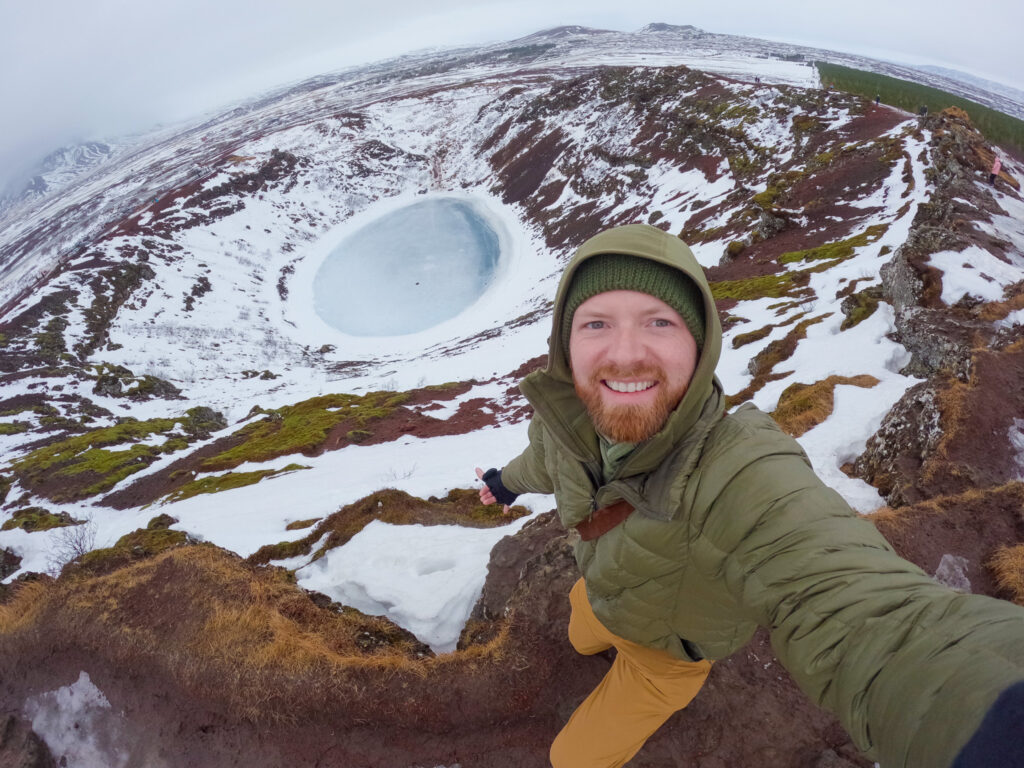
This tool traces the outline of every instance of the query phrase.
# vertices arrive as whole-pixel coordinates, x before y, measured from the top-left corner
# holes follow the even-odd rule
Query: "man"
[[[1024,764],[1024,611],[1008,602],[950,591],[897,555],[879,533],[815,476],[800,446],[750,403],[725,416],[724,393],[714,374],[721,350],[721,326],[704,273],[685,243],[652,226],[631,225],[603,232],[582,245],[566,269],[556,296],[547,368],[525,377],[521,389],[534,408],[527,449],[504,468],[483,473],[482,502],[511,504],[520,492],[554,493],[562,524],[580,533],[575,553],[583,577],[571,591],[570,643],[582,654],[616,648],[617,656],[605,678],[577,709],[551,747],[554,768],[611,768],[624,765],[671,714],[687,705],[702,685],[713,663],[743,647],[759,625],[770,629],[773,648],[802,690],[839,718],[859,747],[885,767],[940,768],[956,762],[957,768]]]

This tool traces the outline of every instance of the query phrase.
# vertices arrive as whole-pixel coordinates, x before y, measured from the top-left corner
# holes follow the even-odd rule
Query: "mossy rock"
[[[21,421],[16,421],[12,423],[0,423],[0,435],[11,435],[26,433],[30,427],[29,423]]]
[[[213,432],[217,432],[227,427],[227,422],[222,413],[204,406],[187,409],[185,418],[181,422],[181,427],[184,432],[195,440],[207,440]]]
[[[739,256],[746,248],[746,242],[735,240],[730,242],[726,248],[725,254],[728,259],[733,259]]]
[[[131,371],[123,366],[106,363],[101,363],[92,367],[96,375],[96,381],[93,388],[93,394],[116,398],[126,398],[137,401],[147,400],[152,398],[173,399],[181,399],[181,391],[168,381],[152,375],[137,376]]]
[[[8,494],[13,484],[13,479],[0,475],[0,504],[3,504],[6,500]]]
[[[174,518],[163,514],[152,519],[145,529],[138,529],[121,537],[112,547],[93,550],[82,555],[65,573],[96,575],[108,573],[136,561],[152,557],[169,549],[193,543],[188,534],[183,531],[170,530],[169,526],[178,521]]]
[[[772,209],[776,200],[782,192],[777,187],[769,186],[763,191],[754,195],[752,201],[763,209],[768,210]]]
[[[11,519],[7,520],[0,528],[0,530],[11,530],[20,528],[28,532],[34,532],[48,530],[55,528],[81,524],[83,522],[72,518],[67,512],[59,512],[55,513],[40,507],[28,507],[16,511]]]
[[[803,133],[811,133],[819,131],[824,128],[824,123],[818,118],[810,115],[802,114],[798,114],[793,117],[792,126],[793,132],[798,134]]]
[[[845,298],[840,307],[845,317],[840,327],[841,332],[854,327],[874,314],[884,297],[882,288],[878,286],[872,286]]]

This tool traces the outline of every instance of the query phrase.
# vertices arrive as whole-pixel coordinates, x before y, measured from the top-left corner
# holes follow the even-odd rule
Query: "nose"
[[[627,367],[638,364],[645,358],[646,354],[641,336],[637,329],[627,326],[620,326],[614,330],[613,337],[607,351],[608,362],[621,367]]]

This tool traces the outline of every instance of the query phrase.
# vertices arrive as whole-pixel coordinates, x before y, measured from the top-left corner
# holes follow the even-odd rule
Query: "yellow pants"
[[[580,578],[570,591],[571,613],[569,627],[569,640],[578,653],[590,655],[615,647],[617,654],[612,666],[599,684],[578,707],[556,738],[550,750],[550,759],[554,768],[618,768],[626,764],[639,750],[648,738],[675,712],[687,706],[703,685],[711,669],[711,661],[687,662],[675,658],[662,651],[648,648],[616,636],[605,628],[593,613],[586,595],[584,581]]]

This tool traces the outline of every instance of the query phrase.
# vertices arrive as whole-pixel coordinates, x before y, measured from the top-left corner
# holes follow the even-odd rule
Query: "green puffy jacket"
[[[632,225],[603,232],[583,245],[566,269],[555,301],[548,367],[525,378],[520,387],[534,409],[527,449],[502,470],[501,481],[512,492],[554,493],[562,524],[571,529],[597,509],[624,498],[636,509],[624,522],[597,539],[576,544],[576,555],[595,614],[613,633],[684,659],[721,659],[745,645],[759,625],[770,629],[772,646],[797,683],[819,705],[836,714],[860,748],[887,768],[949,766],[1000,692],[1024,676],[1024,610],[1004,601],[950,591],[898,556],[871,523],[855,514],[838,494],[819,481],[798,443],[778,429],[773,420],[750,404],[724,416],[724,397],[714,372],[721,350],[722,327],[703,271],[684,242],[651,226]],[[605,483],[597,434],[573,388],[560,330],[567,285],[579,263],[600,253],[623,253],[663,262],[681,270],[703,289],[707,339],[688,391],[661,431],[635,449]]]

